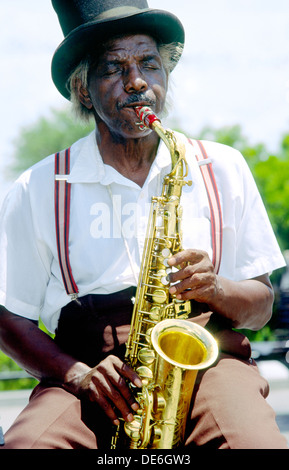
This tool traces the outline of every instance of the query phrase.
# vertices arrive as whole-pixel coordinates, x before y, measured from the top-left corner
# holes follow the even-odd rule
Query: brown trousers
[[[221,350],[217,362],[210,368],[199,374],[194,390],[190,413],[187,420],[186,440],[185,445],[187,450],[198,447],[213,449],[288,449],[286,441],[281,434],[276,423],[274,412],[266,401],[269,390],[268,382],[260,376],[257,366],[250,358],[250,345],[246,337],[227,328],[221,319],[209,312],[200,314],[197,313],[193,320],[209,329],[217,339]],[[97,404],[80,400],[61,388],[41,383],[33,391],[28,404],[5,435],[5,449],[109,449],[113,429],[111,424]],[[74,302],[63,309],[61,315],[55,340],[69,353],[93,366],[109,353],[117,354],[122,357],[130,323],[132,290],[127,290],[113,296],[88,296],[81,299],[81,304]],[[202,311],[204,306],[198,306]]]

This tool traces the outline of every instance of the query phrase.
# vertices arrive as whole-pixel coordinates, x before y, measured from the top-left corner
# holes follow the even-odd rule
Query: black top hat
[[[65,98],[70,99],[70,93],[66,87],[67,81],[72,72],[91,50],[95,50],[98,43],[118,34],[133,33],[147,33],[156,39],[158,43],[167,44],[176,42],[184,45],[184,29],[177,17],[168,12],[149,8],[146,0],[52,0],[53,7],[57,13],[65,38],[55,52],[52,61],[52,78],[57,88]]]

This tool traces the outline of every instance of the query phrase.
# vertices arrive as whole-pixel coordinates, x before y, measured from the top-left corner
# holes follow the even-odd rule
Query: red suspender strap
[[[209,159],[202,142],[197,140],[193,141],[189,139],[189,141],[195,150],[196,156],[204,181],[208,197],[211,215],[212,237],[213,258],[212,261],[215,268],[215,272],[218,273],[220,267],[222,252],[223,232],[222,213],[220,201],[216,182],[211,161]]]
[[[56,237],[59,262],[63,280],[66,291],[73,299],[77,298],[78,288],[73,277],[69,259],[69,229],[70,207],[71,185],[66,181],[70,171],[70,148],[55,154],[55,215]]]

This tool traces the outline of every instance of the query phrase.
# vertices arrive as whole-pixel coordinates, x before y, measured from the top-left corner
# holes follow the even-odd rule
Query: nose
[[[127,93],[129,93],[142,92],[146,90],[148,86],[146,81],[139,68],[135,65],[130,67],[129,68],[126,72],[124,79],[124,88]]]

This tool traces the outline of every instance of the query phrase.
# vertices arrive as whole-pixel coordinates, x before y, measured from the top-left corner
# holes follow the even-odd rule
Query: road
[[[281,362],[273,360],[267,360],[263,361],[259,361],[258,363],[261,373],[268,381],[270,385],[270,394],[267,400],[275,411],[276,413],[276,419],[281,432],[287,439],[289,446],[289,368],[282,364]],[[17,416],[28,402],[30,391],[22,390],[24,391],[9,391],[0,393],[0,425],[2,426],[4,433],[9,428]]]

